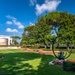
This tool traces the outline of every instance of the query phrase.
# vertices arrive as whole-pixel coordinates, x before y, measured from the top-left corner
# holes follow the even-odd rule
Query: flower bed
[[[27,49],[24,50],[27,52],[35,52],[35,50],[27,48]]]
[[[38,53],[41,54],[53,54],[53,52],[52,51],[48,51],[38,50]],[[60,53],[58,52],[60,51],[55,51],[56,54]]]
[[[26,52],[34,52],[34,50],[26,50]]]
[[[18,50],[25,50],[27,52],[36,52],[40,54],[48,54],[46,55],[50,54],[53,54],[53,51],[44,51],[41,49],[36,50],[27,48],[18,48]],[[60,53],[58,52],[60,51],[55,51],[56,54]]]
[[[24,50],[24,48],[18,48],[18,50]]]
[[[54,61],[54,63],[53,61],[54,65],[62,65],[64,63],[61,61]]]

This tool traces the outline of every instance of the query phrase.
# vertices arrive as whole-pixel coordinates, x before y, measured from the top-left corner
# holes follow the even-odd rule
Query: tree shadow
[[[18,53],[8,53],[4,54],[0,53],[0,54],[4,56],[4,58],[0,59],[0,75],[52,75],[50,74],[54,75],[61,75],[61,74],[61,73],[59,74],[60,71],[58,71],[59,69],[59,65],[58,67],[56,66],[49,65],[48,63],[54,59],[56,58],[52,55],[42,55],[35,53],[25,53],[27,52],[23,53],[24,52],[20,53],[22,52]],[[36,61],[35,61],[32,66],[31,64],[25,61],[35,60],[36,59],[41,59],[40,62],[40,63],[37,68],[38,69],[34,69],[34,67],[33,66]],[[58,73],[56,74],[57,73],[53,71],[55,71],[55,69]],[[62,74],[63,75],[67,75],[66,74]]]
[[[17,53],[5,53],[4,55],[3,53],[0,53],[0,55],[3,55],[4,58],[0,59],[0,70],[1,72],[0,72],[0,75],[38,75],[38,73],[37,73],[39,71],[35,70],[32,65],[30,65],[29,63],[24,63],[22,61],[26,62],[25,61],[30,61],[31,60],[37,59],[40,58],[43,59],[44,58],[44,60],[47,60],[46,62],[45,61],[44,62],[42,62],[39,64],[39,67],[41,63],[45,64],[44,63],[47,63],[48,60],[47,59],[50,57],[50,59],[54,57],[49,55],[48,58],[47,57],[46,55],[41,55],[36,53],[27,53],[26,52],[24,53],[22,52],[22,53],[21,52],[20,53],[17,52]],[[46,57],[44,58],[44,56],[46,56]],[[36,62],[36,61],[34,63]],[[46,58],[46,59],[45,58]]]

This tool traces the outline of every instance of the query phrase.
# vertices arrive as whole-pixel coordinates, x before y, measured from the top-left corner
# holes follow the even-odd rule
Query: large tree
[[[38,43],[46,45],[50,43],[48,42],[51,42],[52,41],[54,37],[51,35],[56,35],[60,37],[61,36],[62,36],[66,37],[73,42],[75,41],[74,37],[75,39],[75,15],[74,14],[70,14],[65,11],[66,12],[53,12],[49,13],[44,16],[40,17],[36,23],[34,24],[36,25],[25,27],[24,30],[22,37],[22,41],[20,42],[24,42],[23,41],[28,44],[34,43]],[[55,33],[51,33],[54,29]]]
[[[75,34],[75,15],[74,14],[70,14],[66,12],[54,12],[50,13],[43,17],[47,18],[46,19],[46,22],[51,25],[52,25],[56,32],[58,36],[62,36],[66,37],[73,42],[75,37],[74,32]],[[57,29],[56,30],[56,28],[57,28]]]
[[[25,40],[29,43],[28,44],[34,43],[38,43],[46,45],[47,44],[45,40],[45,36],[49,34],[50,34],[52,27],[53,26],[48,25],[44,19],[45,18],[39,18],[38,22],[33,26],[29,26],[25,28],[24,29],[23,36],[22,37],[22,41]]]

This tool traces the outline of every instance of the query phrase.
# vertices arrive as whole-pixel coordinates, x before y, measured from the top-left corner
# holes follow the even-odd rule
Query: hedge
[[[70,61],[64,61],[63,64],[63,70],[67,71],[71,71],[75,72],[75,62],[73,61],[74,62]]]

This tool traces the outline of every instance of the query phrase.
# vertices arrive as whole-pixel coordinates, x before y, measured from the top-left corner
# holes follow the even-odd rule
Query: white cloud
[[[19,27],[17,28],[24,28],[24,25],[19,21],[16,20],[18,19],[14,17],[7,15],[9,16],[5,16],[9,19],[11,19],[11,22],[15,25]]]
[[[5,23],[9,25],[13,24],[12,21],[8,21]]]
[[[48,11],[46,12],[51,12],[56,10],[57,6],[61,3],[61,0],[45,0],[45,3],[41,4],[43,5],[36,4],[36,15],[38,15],[43,14],[41,13]]]
[[[24,26],[22,25],[17,26],[20,28],[24,28]]]
[[[34,6],[34,4],[38,1],[36,0],[30,0],[30,5],[33,6]]]
[[[34,23],[30,22],[30,26],[35,25]]]
[[[10,19],[16,20],[16,18],[12,16],[8,15],[6,17]]]
[[[18,32],[18,30],[16,29],[7,28],[6,31],[7,32]]]
[[[19,26],[17,27],[20,28],[24,28],[23,24],[20,22],[16,20],[12,20],[12,21],[14,24],[15,25]]]

